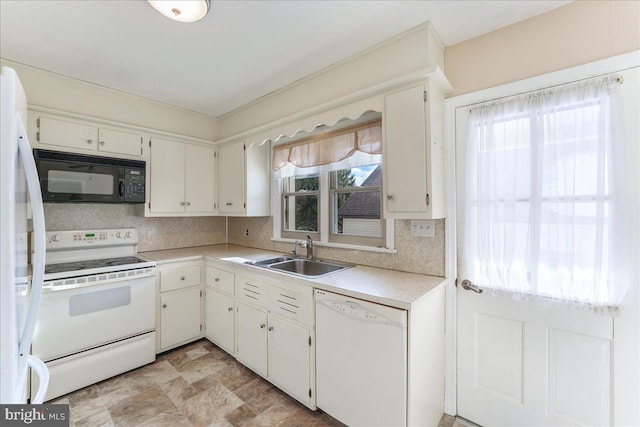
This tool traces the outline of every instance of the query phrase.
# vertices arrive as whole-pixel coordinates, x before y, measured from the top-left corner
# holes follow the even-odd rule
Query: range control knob
[[[54,242],[58,242],[59,240],[59,238],[57,234],[53,234],[52,236],[51,234],[51,241]]]
[[[122,234],[121,232],[117,232],[116,234],[116,238],[122,238]]]
[[[130,232],[126,232],[125,237],[128,238],[132,238],[133,236],[132,232],[128,231]]]

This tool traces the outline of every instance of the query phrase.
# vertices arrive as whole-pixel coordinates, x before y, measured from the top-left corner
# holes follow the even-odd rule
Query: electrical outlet
[[[411,220],[410,226],[411,228],[411,236],[418,237],[434,237],[434,220]]]
[[[249,229],[246,229],[246,236],[249,236]]]

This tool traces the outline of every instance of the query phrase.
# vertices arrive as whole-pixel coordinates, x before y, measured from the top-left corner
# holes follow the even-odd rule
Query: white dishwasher
[[[315,290],[316,312],[316,334],[317,406],[328,414],[351,427],[366,426],[407,426],[407,311],[364,301],[338,294]]]

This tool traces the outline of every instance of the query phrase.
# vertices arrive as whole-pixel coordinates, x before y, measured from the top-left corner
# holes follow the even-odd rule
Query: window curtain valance
[[[357,126],[324,133],[289,144],[274,147],[273,154],[273,171],[277,172],[286,167],[301,168],[314,168],[339,163],[353,156],[365,158],[372,156],[358,156],[358,153],[377,155],[377,162],[382,152],[382,128],[380,119]]]

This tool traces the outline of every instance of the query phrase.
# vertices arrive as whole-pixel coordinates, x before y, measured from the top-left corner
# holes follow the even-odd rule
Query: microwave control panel
[[[131,168],[125,168],[124,187],[124,201],[127,203],[145,203],[145,172],[143,169]]]

